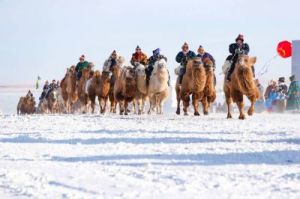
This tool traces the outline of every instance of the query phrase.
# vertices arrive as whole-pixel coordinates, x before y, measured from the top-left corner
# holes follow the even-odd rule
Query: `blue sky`
[[[67,0],[0,0],[0,55],[1,63],[0,84],[13,84],[34,83],[38,74],[44,79],[62,79],[66,68],[78,62],[78,57],[84,53],[89,61],[95,62],[96,69],[101,69],[104,61],[114,49],[128,61],[137,44],[140,45],[145,53],[150,56],[153,49],[160,47],[162,51],[169,59],[169,67],[173,77],[173,69],[177,64],[174,58],[186,40],[190,45],[191,49],[196,51],[200,44],[217,59],[217,73],[221,72],[221,67],[228,53],[228,46],[240,32],[244,34],[246,42],[251,46],[250,54],[259,57],[256,66],[258,71],[263,64],[276,54],[276,46],[279,41],[286,40],[300,39],[300,17],[299,13],[300,1],[294,0],[279,1],[275,0],[254,0],[250,1],[236,0],[223,1],[211,0],[155,0],[147,1],[129,0],[125,1]],[[291,71],[291,59],[283,59],[279,57],[272,62],[268,73],[263,78],[276,78],[281,75],[288,76]],[[219,79],[224,78],[218,75]]]

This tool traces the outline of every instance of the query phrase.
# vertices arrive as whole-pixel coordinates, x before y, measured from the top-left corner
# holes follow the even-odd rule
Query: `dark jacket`
[[[157,56],[151,56],[148,60],[148,67],[151,66],[149,67],[153,67],[156,61],[160,60],[161,59],[165,59],[166,63],[167,62],[167,58],[163,55],[159,55]]]
[[[85,61],[83,62],[78,62],[78,64],[76,66],[75,71],[77,72],[81,72],[83,68],[87,68],[89,64],[89,62]]]
[[[229,45],[229,51],[232,55],[236,55],[235,54],[236,49],[238,49],[242,50],[243,54],[248,55],[248,54],[250,50],[249,45],[247,43],[243,43],[240,47],[237,43],[233,43]]]
[[[182,66],[186,67],[186,65],[189,59],[191,59],[197,56],[196,55],[193,51],[190,51],[185,55],[182,51],[178,53],[176,57],[176,62],[180,63]]]
[[[200,54],[197,55],[198,58],[199,56],[202,60],[202,61],[207,58],[211,60],[213,63],[215,67],[215,60],[212,55],[206,52],[202,55]]]

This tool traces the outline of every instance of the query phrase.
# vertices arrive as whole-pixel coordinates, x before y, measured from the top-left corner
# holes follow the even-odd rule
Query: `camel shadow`
[[[256,164],[260,165],[264,164],[271,165],[283,165],[300,164],[300,151],[269,151],[257,152],[235,153],[216,154],[210,153],[188,154],[135,154],[113,155],[84,156],[82,157],[73,157],[53,156],[50,161],[55,161],[72,163],[81,162],[95,162],[107,165],[118,166],[131,166],[135,167],[148,165],[169,166],[210,166],[233,165],[240,164],[245,165]]]
[[[101,138],[95,138],[83,139],[79,138],[71,139],[62,139],[54,140],[42,138],[36,138],[24,135],[20,135],[13,138],[4,138],[0,139],[0,143],[18,143],[22,144],[26,143],[35,144],[75,144],[73,145],[80,144],[85,145],[108,144],[116,144],[120,143],[133,144],[141,144],[145,145],[152,144],[190,144],[199,143],[220,142],[236,142],[232,139],[216,139],[196,137],[163,137],[141,138],[122,137],[112,138],[107,137]]]

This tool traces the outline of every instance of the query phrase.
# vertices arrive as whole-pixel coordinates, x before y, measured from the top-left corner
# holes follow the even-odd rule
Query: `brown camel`
[[[187,111],[189,104],[190,99],[190,95],[192,95],[192,101],[194,109],[194,115],[198,116],[199,115],[199,101],[203,99],[202,98],[204,94],[204,90],[206,82],[206,74],[205,69],[201,60],[202,59],[197,57],[188,61],[186,68],[186,72],[184,76],[183,75],[182,85],[180,91],[180,97],[183,102],[183,107],[184,115],[188,115]]]
[[[114,87],[114,97],[117,103],[119,103],[120,113],[122,116],[123,114],[128,115],[128,104],[133,101],[136,93],[136,89],[135,70],[131,67],[124,67],[121,71],[121,73],[117,79],[116,80]]]
[[[105,113],[106,107],[107,102],[110,88],[110,72],[104,71],[103,71],[101,75],[100,71],[96,71],[93,77],[90,85],[88,89],[88,94],[91,101],[92,111],[92,113],[94,113],[95,105],[95,101],[97,95],[99,103],[101,113]]]
[[[207,58],[203,60],[204,67],[206,72],[206,82],[204,90],[204,95],[201,101],[202,102],[203,110],[204,115],[208,115],[208,111],[210,107],[211,104],[215,101],[216,97],[216,91],[214,81],[214,75],[213,62],[208,58]]]
[[[62,96],[65,103],[66,109],[68,113],[71,113],[71,108],[74,102],[75,103],[77,101],[78,95],[77,97],[76,84],[76,79],[75,66],[71,66],[71,67],[67,69],[67,72],[60,85],[62,90]]]
[[[49,109],[51,113],[63,113],[65,112],[64,108],[65,109],[62,98],[61,93],[61,88],[54,88],[49,94],[47,101],[48,103],[48,109]]]
[[[231,76],[231,81],[226,81],[225,77],[224,89],[226,100],[228,111],[227,118],[232,118],[230,107],[232,101],[236,103],[238,107],[240,115],[239,114],[239,119],[245,119],[243,98],[243,94],[247,96],[251,103],[251,105],[248,111],[249,116],[253,115],[254,111],[254,105],[255,101],[259,98],[259,92],[257,87],[253,79],[253,72],[251,67],[256,63],[256,57],[250,57],[246,55],[240,55],[235,65],[235,68]]]
[[[125,61],[124,57],[120,56],[118,56],[116,60],[116,65],[113,66],[112,71],[111,69],[112,74],[110,82],[109,99],[111,105],[110,110],[110,112],[116,113],[116,109],[117,103],[114,97],[114,87],[116,80],[120,75],[121,74],[121,70]]]
[[[86,91],[86,85],[88,80],[90,76],[90,72],[91,70],[89,66],[88,68],[86,68],[82,69],[82,75],[78,83],[77,90],[78,95],[78,99],[81,103],[81,107],[82,107],[85,109],[81,112],[85,113],[88,112],[88,106],[90,101],[88,95]]]
[[[25,97],[20,97],[17,107],[17,114],[32,114],[36,112],[35,103],[36,105],[35,98],[33,96],[32,92],[29,90]]]

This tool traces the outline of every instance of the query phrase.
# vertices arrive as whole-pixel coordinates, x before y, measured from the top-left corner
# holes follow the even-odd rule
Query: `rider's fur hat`
[[[235,41],[238,42],[236,41],[241,40],[243,43],[244,41],[244,36],[241,34],[239,34]]]
[[[81,55],[79,59],[79,60],[83,59],[84,60],[85,59],[85,55]]]
[[[278,81],[281,82],[285,82],[285,77],[279,77]]]
[[[189,48],[189,44],[188,46],[187,42],[184,42],[183,46],[182,47],[182,48],[186,47]]]

